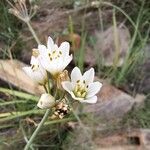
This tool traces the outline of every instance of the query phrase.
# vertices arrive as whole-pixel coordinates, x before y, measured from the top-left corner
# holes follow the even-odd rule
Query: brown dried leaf
[[[22,67],[23,67],[26,65],[21,62],[17,60],[0,60],[0,78],[5,81],[10,83],[15,86],[21,89],[33,94],[40,95],[44,91],[42,87],[39,86],[35,83],[23,72]]]

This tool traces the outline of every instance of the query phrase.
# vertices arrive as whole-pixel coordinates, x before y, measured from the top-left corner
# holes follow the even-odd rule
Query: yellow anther
[[[78,86],[75,86],[74,92],[77,93],[78,89]]]
[[[55,50],[51,53],[55,54],[57,52]]]
[[[76,94],[77,97],[81,97],[81,92],[79,90]]]
[[[83,98],[85,98],[86,94],[86,92],[83,92],[81,96]]]
[[[34,71],[38,69],[39,67],[39,65],[36,65],[32,64],[31,67],[32,70]]]
[[[36,65],[31,65],[31,69],[33,69],[35,66]]]
[[[75,81],[78,83],[81,81],[79,80]]]

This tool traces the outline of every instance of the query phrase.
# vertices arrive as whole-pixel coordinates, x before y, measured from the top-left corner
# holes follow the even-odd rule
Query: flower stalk
[[[25,23],[26,23],[29,29],[37,43],[38,44],[40,44],[40,41],[35,32],[31,25],[30,21],[26,21]]]
[[[41,121],[36,129],[27,143],[24,149],[24,150],[28,150],[30,147],[35,138],[39,132],[43,125],[47,119],[51,111],[49,110],[51,109],[47,109]]]

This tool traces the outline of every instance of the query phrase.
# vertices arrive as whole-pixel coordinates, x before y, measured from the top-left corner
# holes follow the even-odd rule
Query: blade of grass
[[[23,98],[29,100],[38,101],[38,97],[27,93],[14,90],[12,90],[5,88],[0,87],[0,92],[6,93],[12,95],[17,96],[15,97]]]
[[[0,118],[1,116],[0,122],[9,121],[13,119],[15,119],[29,115],[38,115],[36,114],[40,115],[44,114],[45,111],[43,110],[30,110],[30,111],[16,112],[2,113],[0,114]],[[6,118],[1,118],[4,117]]]
[[[130,58],[130,56],[133,50],[133,47],[135,43],[136,37],[137,39],[138,29],[139,25],[142,12],[144,4],[144,0],[143,2],[137,18],[135,29],[134,34],[129,47],[128,52],[126,56],[125,61],[122,68],[116,81],[116,85],[119,85],[125,77],[125,75],[130,66],[129,67],[128,62]]]
[[[11,100],[13,101],[6,102],[2,102],[1,101],[0,106],[4,106],[9,105],[23,103],[27,103],[29,101],[21,100]]]
[[[6,125],[2,125],[0,126],[0,130],[8,128],[12,128],[16,126],[13,124],[4,124]]]
[[[78,62],[78,67],[80,68],[81,72],[83,72],[84,66],[84,57],[85,49],[85,45],[87,34],[88,33],[84,33],[82,37],[81,43],[81,47],[79,51]]]

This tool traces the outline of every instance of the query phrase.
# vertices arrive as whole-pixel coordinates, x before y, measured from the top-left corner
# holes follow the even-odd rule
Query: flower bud
[[[45,93],[46,94],[42,94],[40,99],[39,100],[39,101],[37,105],[39,108],[43,109],[47,109],[53,107],[55,104],[55,100],[53,96],[49,94]]]
[[[39,50],[34,48],[33,50],[32,48],[32,56],[37,57],[39,56]]]

